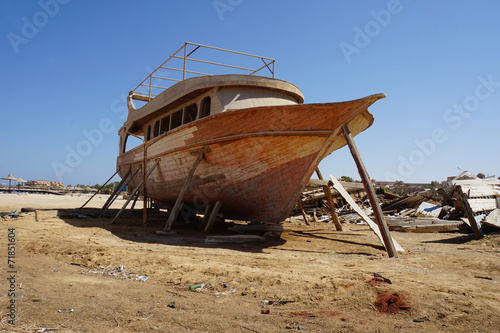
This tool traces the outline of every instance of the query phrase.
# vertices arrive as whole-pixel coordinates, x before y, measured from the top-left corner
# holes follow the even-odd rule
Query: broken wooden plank
[[[351,134],[347,124],[342,125],[343,134],[356,165],[370,202],[376,220],[379,228],[383,243],[388,253],[389,257],[398,257],[397,251],[393,243],[393,240],[390,234],[384,219],[383,214],[377,199],[373,185],[359,153]]]
[[[457,186],[458,191],[461,197],[470,225],[470,226],[474,232],[477,238],[482,238],[483,236],[479,226],[473,214],[473,212],[469,204],[468,199],[468,195],[464,193],[463,192],[461,186]]]
[[[327,185],[323,185],[323,190],[326,196],[330,212],[331,217],[338,231],[342,231],[342,227],[335,211],[335,207],[333,201],[332,195],[330,187],[330,186],[334,184],[330,180]],[[316,168],[316,172],[320,180],[324,180],[321,173],[318,166],[318,168]]]
[[[339,192],[354,210],[366,221],[369,226],[375,233],[382,243],[384,244],[380,231],[377,224],[369,218],[367,214],[359,207],[353,199],[342,186],[338,180],[330,174],[331,179],[334,184],[335,189]],[[405,252],[405,250],[398,244],[396,240],[392,239],[396,251],[401,252]]]

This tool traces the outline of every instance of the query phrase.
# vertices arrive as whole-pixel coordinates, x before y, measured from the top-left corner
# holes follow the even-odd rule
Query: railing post
[[[152,74],[150,74],[149,79],[150,77],[149,84],[149,88],[148,99],[151,100],[151,96],[152,82]]]
[[[183,80],[185,80],[186,68],[187,47],[187,43],[185,43],[184,48],[183,66]]]

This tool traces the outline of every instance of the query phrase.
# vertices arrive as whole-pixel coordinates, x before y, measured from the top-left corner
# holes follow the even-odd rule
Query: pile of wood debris
[[[472,231],[477,237],[481,237],[484,232],[500,229],[500,180],[494,177],[480,178],[470,173],[465,171],[439,188],[425,190],[401,196],[393,193],[384,186],[376,186],[377,197],[390,230],[414,232],[441,232]],[[321,222],[329,222],[333,220],[328,201],[328,197],[324,186],[317,185],[317,181],[312,180],[303,192],[298,205],[293,215],[303,219]],[[334,186],[332,182],[328,182],[334,207],[339,221],[345,223],[361,223],[362,218],[354,212],[351,206]],[[340,184],[355,201],[368,215],[372,213],[363,183],[341,181]]]

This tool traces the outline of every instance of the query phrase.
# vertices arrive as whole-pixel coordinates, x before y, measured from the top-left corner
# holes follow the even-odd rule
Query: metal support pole
[[[179,194],[172,210],[169,216],[163,231],[171,230],[170,229],[174,222],[177,218],[182,202],[185,193],[193,176],[196,169],[203,158],[204,154],[201,151],[192,166],[188,175],[185,180],[182,188]]]
[[[385,248],[388,253],[389,257],[398,257],[397,251],[396,251],[388,228],[386,224],[372,184],[369,176],[357,149],[349,129],[347,125],[343,125],[342,130],[352,155],[357,167],[369,199],[376,220],[381,233]]]
[[[326,185],[323,185],[323,190],[325,193],[328,203],[330,209],[330,213],[333,221],[338,231],[342,231],[342,227],[335,211],[335,207],[334,205],[331,191],[330,186]],[[318,166],[318,168],[316,168],[316,172],[319,178],[319,179],[323,180],[323,178],[320,171]]]

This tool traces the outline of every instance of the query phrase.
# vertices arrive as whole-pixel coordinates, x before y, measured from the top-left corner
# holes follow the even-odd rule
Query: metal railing
[[[216,75],[192,70],[187,68],[189,62],[200,64],[215,66],[219,69],[222,68],[237,70],[248,75],[252,75],[266,68],[269,70],[272,78],[274,78],[275,66],[275,60],[270,58],[219,48],[195,43],[185,42],[183,46],[180,48],[141,82],[136,88],[132,90],[132,98],[138,100],[148,102],[175,83],[182,81],[189,77],[200,76],[205,76]],[[254,59],[260,59],[263,63],[262,67],[251,68],[233,65],[200,59],[190,58],[191,55],[201,48],[219,51],[225,54],[230,54],[253,58]],[[182,60],[180,66],[165,66],[169,61],[174,63],[175,59]],[[174,73],[182,73],[182,78],[174,78]],[[188,52],[188,47],[194,48]],[[225,74],[235,74],[233,73],[222,73]],[[178,55],[182,51],[182,56]]]

